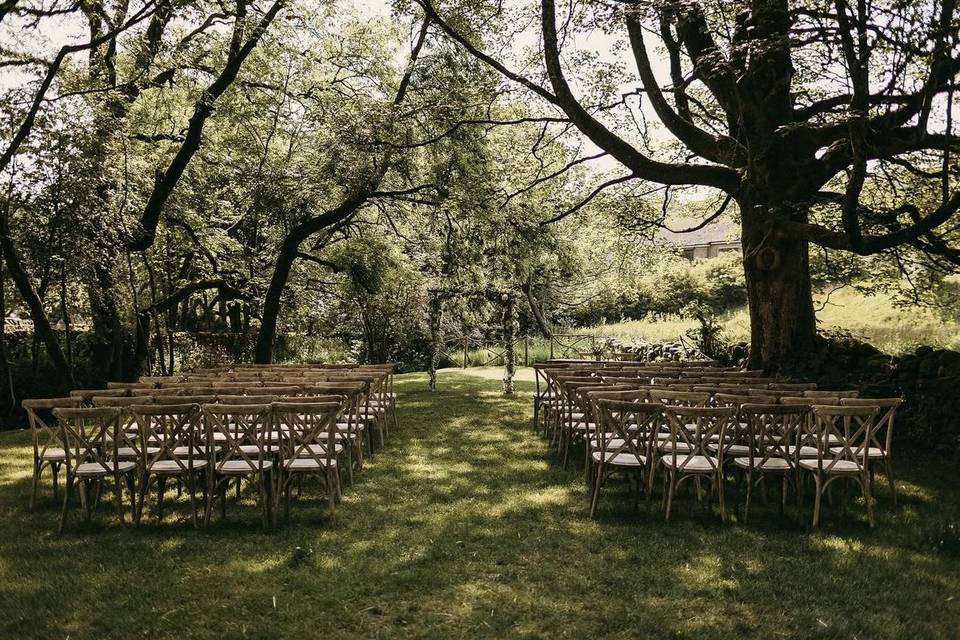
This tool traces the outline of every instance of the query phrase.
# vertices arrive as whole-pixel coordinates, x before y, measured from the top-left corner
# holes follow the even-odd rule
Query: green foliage
[[[612,321],[624,321],[676,316],[693,318],[703,314],[720,315],[741,307],[746,301],[746,291],[739,256],[730,254],[714,259],[689,262],[675,255],[667,254],[660,261],[626,277],[614,277],[604,282],[595,300],[590,302],[571,314],[574,323],[582,327]]]

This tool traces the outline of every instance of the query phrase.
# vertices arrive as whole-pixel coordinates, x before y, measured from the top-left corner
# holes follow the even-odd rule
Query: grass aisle
[[[588,519],[581,471],[565,472],[550,462],[545,444],[529,429],[531,383],[522,381],[514,399],[499,395],[499,371],[442,372],[440,391],[429,393],[424,375],[400,376],[401,429],[367,465],[337,511],[337,525],[330,525],[318,500],[293,505],[292,523],[275,533],[262,533],[252,497],[205,533],[188,528],[182,502],[166,523],[122,531],[105,504],[88,527],[74,520],[63,539],[52,535],[57,514],[49,494],[35,513],[27,513],[29,438],[25,433],[0,435],[0,638],[249,638],[674,637],[957,638],[960,628],[960,558],[933,548],[936,529],[960,498],[944,460],[902,468],[904,505],[896,513],[882,491],[877,530],[869,532],[855,503],[845,519],[829,508],[823,532],[813,533],[777,515],[774,507],[758,509],[749,526],[724,526],[682,498],[673,523],[632,511],[628,496],[605,492],[599,519]]]

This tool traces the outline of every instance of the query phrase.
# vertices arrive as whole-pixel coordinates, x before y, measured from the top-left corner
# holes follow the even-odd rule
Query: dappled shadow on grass
[[[48,497],[35,513],[27,513],[26,440],[22,434],[2,440],[0,477],[0,637],[308,637],[773,637],[777,636],[851,637],[946,636],[959,619],[956,600],[945,600],[960,589],[959,563],[923,547],[915,524],[937,515],[938,506],[958,498],[957,490],[922,468],[903,469],[903,480],[917,491],[898,512],[881,502],[876,531],[865,529],[855,505],[845,518],[831,516],[820,534],[777,515],[775,506],[757,507],[748,526],[721,524],[684,498],[672,523],[662,523],[660,511],[633,513],[631,497],[614,484],[605,494],[598,519],[590,520],[581,469],[561,470],[529,423],[532,384],[520,383],[515,398],[501,397],[497,381],[444,371],[440,389],[428,392],[423,374],[400,378],[401,428],[356,478],[331,525],[319,494],[309,488],[293,507],[291,524],[276,532],[262,533],[255,499],[249,494],[230,508],[228,524],[215,521],[209,532],[194,531],[184,519],[188,511],[182,499],[166,522],[123,531],[114,521],[110,504],[103,504],[93,525],[73,524],[63,539],[52,536],[57,511]]]

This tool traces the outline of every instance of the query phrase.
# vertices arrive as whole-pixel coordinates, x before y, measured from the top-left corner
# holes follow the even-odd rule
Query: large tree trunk
[[[816,325],[809,268],[809,246],[807,241],[770,232],[766,223],[773,214],[765,207],[748,207],[741,203],[743,260],[748,296],[751,327],[750,368],[760,368],[771,371],[787,371],[801,367],[814,346]],[[790,216],[806,218],[806,211]]]
[[[93,328],[92,363],[98,383],[121,380],[124,375],[125,332],[114,292],[115,280],[109,264],[94,264],[94,280],[88,288]]]
[[[531,278],[528,277],[521,286],[523,293],[524,293],[534,319],[542,335],[548,340],[552,338],[552,332],[547,321],[540,303],[536,298],[533,292],[532,287]]]
[[[273,348],[276,335],[282,295],[287,283],[300,243],[299,237],[288,236],[282,246],[265,296],[260,329],[257,336],[255,351],[255,362],[261,364],[270,364],[273,360]]]
[[[42,303],[33,286],[22,264],[9,232],[6,216],[2,215],[0,219],[0,248],[11,278],[29,310],[35,331],[40,337],[46,347],[48,354],[62,384],[68,389],[76,386],[72,372],[47,316]]]

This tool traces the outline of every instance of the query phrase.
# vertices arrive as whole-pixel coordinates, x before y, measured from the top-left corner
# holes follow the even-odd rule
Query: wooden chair
[[[175,396],[180,394],[183,390],[176,388],[143,388],[141,389],[130,389],[129,392],[131,397],[146,397]]]
[[[674,495],[680,483],[689,478],[697,478],[697,493],[700,498],[699,479],[707,479],[711,486],[711,492],[718,495],[721,520],[726,521],[725,499],[722,468],[724,463],[722,448],[719,456],[711,453],[708,447],[712,441],[724,442],[728,425],[735,413],[734,409],[729,407],[677,406],[666,405],[665,412],[670,431],[670,439],[660,454],[659,461],[665,470],[665,520],[669,520]],[[707,499],[708,509],[711,501]]]
[[[99,485],[105,480],[112,479],[117,514],[121,524],[125,524],[123,504],[123,485],[125,480],[131,497],[131,509],[135,509],[135,482],[136,463],[129,461],[118,460],[117,445],[120,439],[120,409],[111,407],[93,408],[54,408],[54,413],[60,425],[60,432],[64,452],[65,487],[58,534],[62,534],[65,527],[74,486],[78,488],[85,521],[89,521],[95,500],[92,491],[96,483],[96,495],[99,496]]]
[[[152,389],[156,387],[153,383],[145,382],[108,382],[106,386],[109,389],[126,389],[130,390],[137,389]]]
[[[903,403],[903,398],[850,398],[846,397],[840,399],[840,405],[845,406],[874,406],[880,409],[877,420],[876,428],[872,433],[871,439],[867,446],[866,453],[868,459],[881,461],[884,466],[884,471],[890,487],[894,506],[897,504],[897,493],[892,468],[892,456],[893,432],[896,410]]]
[[[873,511],[870,490],[868,447],[872,439],[879,408],[875,406],[835,406],[813,405],[812,410],[814,415],[818,456],[814,459],[800,459],[799,464],[800,469],[812,474],[815,481],[815,500],[813,522],[815,528],[819,526],[823,494],[835,480],[851,481],[858,485],[864,498],[870,528],[874,526]]]
[[[166,404],[134,405],[129,408],[136,420],[140,431],[140,446],[142,451],[147,452],[141,469],[136,516],[136,522],[140,522],[146,497],[153,482],[157,484],[157,521],[163,520],[163,504],[167,478],[174,478],[186,484],[191,504],[193,526],[198,527],[196,489],[198,484],[204,489],[208,506],[210,498],[207,483],[200,481],[199,477],[205,475],[209,481],[212,475],[206,474],[208,467],[208,447],[201,428],[200,406],[192,403],[184,404]]]
[[[758,403],[742,405],[740,411],[747,424],[751,444],[747,456],[736,456],[733,463],[746,473],[747,490],[743,521],[747,522],[754,487],[769,475],[779,476],[781,480],[780,513],[786,505],[788,483],[792,481],[796,484],[799,459],[797,444],[806,423],[809,407],[802,405],[792,405]]]
[[[806,390],[803,395],[807,398],[819,399],[828,398],[857,398],[859,395],[859,391],[855,390],[834,391],[828,390]],[[821,402],[818,404],[825,404],[827,403]]]
[[[76,397],[67,398],[33,399],[23,400],[21,404],[27,415],[30,428],[33,448],[33,469],[29,507],[31,511],[35,506],[40,480],[44,469],[49,468],[51,472],[54,500],[58,499],[58,477],[60,468],[66,460],[66,453],[62,446],[62,438],[60,434],[60,427],[52,413],[56,408],[76,408],[81,406],[83,399]]]
[[[649,500],[651,447],[652,434],[656,433],[663,418],[663,405],[658,403],[648,403],[646,392],[628,392],[613,398],[604,397],[601,392],[592,396],[598,423],[596,449],[590,453],[594,470],[591,491],[590,515],[594,518],[601,488],[606,480],[614,473],[634,474],[636,479],[635,506],[642,486]]]
[[[89,406],[93,396],[108,397],[106,396],[121,397],[130,396],[129,389],[78,389],[70,391],[70,397],[80,398],[85,405]]]
[[[289,520],[292,481],[296,478],[306,476],[316,476],[322,479],[325,487],[331,521],[335,521],[335,505],[341,494],[341,487],[337,455],[336,422],[344,407],[342,402],[330,403],[273,403],[273,412],[276,427],[284,434],[280,457],[281,474],[278,494],[285,497],[285,519]]]
[[[226,519],[226,490],[230,482],[246,478],[257,486],[261,504],[264,529],[268,529],[274,521],[274,505],[275,468],[274,457],[280,447],[270,447],[266,436],[272,426],[271,404],[244,403],[240,404],[205,404],[202,408],[209,464],[212,471],[210,475],[210,498],[207,502],[204,518],[205,527],[209,525],[214,496],[220,495],[221,519]]]

